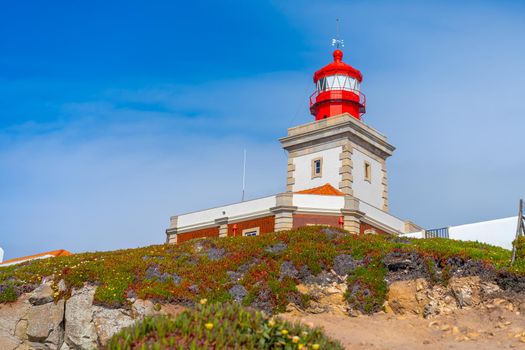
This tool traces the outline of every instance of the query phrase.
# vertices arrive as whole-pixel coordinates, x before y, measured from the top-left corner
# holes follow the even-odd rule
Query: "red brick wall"
[[[365,234],[365,231],[371,229],[375,230],[375,233],[380,234],[386,234],[388,233],[384,231],[371,225],[367,223],[361,222],[360,225],[360,234]]]
[[[211,228],[201,229],[199,230],[183,233],[177,235],[177,243],[181,243],[191,239],[197,238],[208,237],[215,237],[219,236],[219,228],[217,227],[213,227]]]
[[[246,229],[259,227],[259,234],[263,234],[267,233],[274,232],[275,220],[274,216],[269,216],[267,217],[259,218],[245,221],[228,224],[228,236],[234,236],[234,232],[233,227],[236,223],[237,229],[235,236],[242,236],[242,231]]]
[[[293,214],[293,228],[296,228],[309,225],[328,225],[336,227],[339,227],[339,216],[314,215],[312,214]]]

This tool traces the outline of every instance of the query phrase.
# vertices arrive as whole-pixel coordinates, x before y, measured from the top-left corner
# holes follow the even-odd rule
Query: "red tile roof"
[[[294,193],[301,194],[306,194],[323,195],[344,196],[344,193],[339,190],[335,188],[331,185],[327,183],[327,184],[317,187],[300,191]]]
[[[62,249],[58,250],[56,250],[38,254],[23,257],[7,260],[0,263],[0,266],[9,264],[18,263],[35,259],[47,257],[51,257],[66,256],[73,255],[72,253],[66,250]]]

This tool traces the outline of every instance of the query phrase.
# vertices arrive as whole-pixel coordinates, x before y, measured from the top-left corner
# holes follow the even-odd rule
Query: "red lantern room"
[[[334,62],[331,63],[314,73],[314,82],[316,85],[316,91],[310,96],[310,110],[312,115],[314,115],[316,120],[324,119],[345,113],[347,113],[360,120],[365,111],[366,101],[365,97],[360,91],[360,84],[362,81],[362,73],[346,63],[342,62],[343,54],[342,50],[336,49],[333,53]]]

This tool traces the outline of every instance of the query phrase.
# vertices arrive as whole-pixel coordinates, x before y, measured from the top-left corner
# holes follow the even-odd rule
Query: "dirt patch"
[[[380,313],[370,316],[350,317],[325,313],[314,315],[282,314],[283,318],[293,321],[299,321],[311,326],[320,326],[324,328],[327,335],[338,340],[348,349],[356,350],[373,349],[381,350],[430,349],[461,349],[484,350],[516,348],[525,348],[525,319],[518,310],[509,310],[503,301],[500,305],[492,304],[482,308],[470,309],[459,309],[448,315],[440,315],[429,321],[415,315],[396,316]]]

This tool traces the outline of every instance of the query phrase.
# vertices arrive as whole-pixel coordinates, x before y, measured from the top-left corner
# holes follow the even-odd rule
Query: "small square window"
[[[322,158],[317,158],[312,160],[312,178],[315,178],[322,177]]]
[[[364,177],[365,181],[371,182],[371,171],[372,171],[370,163],[369,164],[366,160],[364,163]]]
[[[243,230],[242,233],[243,236],[255,236],[259,235],[259,227],[254,227],[256,228],[251,228]]]

